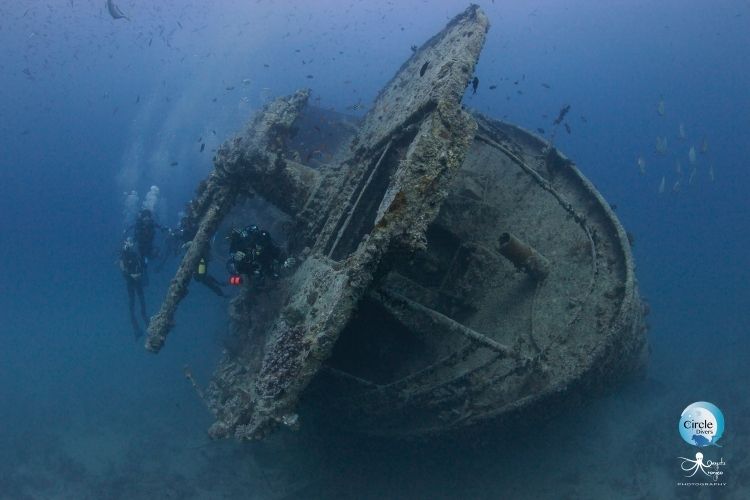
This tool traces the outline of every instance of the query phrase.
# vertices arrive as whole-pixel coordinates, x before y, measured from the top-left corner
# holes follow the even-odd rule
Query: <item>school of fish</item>
[[[649,163],[658,176],[657,193],[661,195],[667,192],[667,185],[672,184],[670,192],[677,193],[681,191],[684,185],[690,186],[699,181],[714,183],[716,175],[713,163],[708,162],[709,143],[707,137],[703,135],[698,146],[696,146],[697,140],[690,134],[684,122],[680,121],[676,126],[675,135],[678,142],[677,146],[670,149],[668,135],[657,135],[654,144],[654,161]],[[656,111],[660,121],[668,120],[667,105],[663,96],[660,96],[656,106]],[[636,163],[641,176],[647,176],[647,160],[644,154],[637,156]],[[660,158],[669,157],[669,164],[673,164],[673,169],[669,169]],[[687,172],[683,167],[683,162],[688,165]],[[688,146],[681,143],[695,141]]]

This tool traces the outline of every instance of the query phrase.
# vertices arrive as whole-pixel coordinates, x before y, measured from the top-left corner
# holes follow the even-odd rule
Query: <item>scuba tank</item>
[[[201,258],[198,265],[198,274],[203,276],[206,272],[206,266],[207,268],[206,262],[204,258]]]

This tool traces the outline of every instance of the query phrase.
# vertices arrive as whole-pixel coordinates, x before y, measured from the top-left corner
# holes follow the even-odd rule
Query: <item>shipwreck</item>
[[[187,213],[198,230],[173,279],[160,310],[151,318],[145,348],[157,353],[174,327],[177,305],[187,293],[194,269],[226,215],[245,196],[261,197],[287,215],[294,227],[287,247],[298,263],[262,299],[246,285],[232,302],[229,316],[236,347],[225,353],[203,395],[216,420],[209,430],[211,437],[261,438],[280,425],[298,426],[300,401],[312,391],[311,401],[356,432],[387,436],[431,436],[475,426],[490,420],[513,421],[542,410],[549,414],[569,401],[599,393],[642,369],[647,351],[646,330],[628,237],[608,203],[570,160],[547,141],[520,128],[464,109],[461,102],[485,41],[489,23],[481,8],[472,5],[411,55],[379,95],[362,122],[319,118],[326,112],[309,105],[307,89],[276,100],[257,113],[244,130],[224,143],[215,156],[213,172],[200,185]],[[310,158],[303,139],[314,123],[326,128],[330,158]]]

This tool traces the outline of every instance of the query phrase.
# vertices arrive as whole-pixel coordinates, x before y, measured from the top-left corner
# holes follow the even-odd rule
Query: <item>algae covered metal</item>
[[[188,215],[198,230],[160,310],[151,321],[146,347],[158,352],[172,328],[177,305],[186,292],[191,273],[226,214],[245,195],[260,196],[284,212],[293,225],[288,247],[299,263],[268,292],[260,295],[245,287],[233,301],[229,311],[235,347],[225,353],[204,395],[216,419],[209,432],[214,437],[260,438],[280,423],[296,426],[301,398],[357,431],[398,436],[428,435],[470,426],[494,417],[513,418],[544,403],[553,403],[617,381],[640,367],[645,346],[643,311],[637,292],[632,259],[625,234],[610,208],[574,165],[547,143],[518,128],[465,111],[460,103],[481,51],[490,24],[480,8],[471,6],[413,54],[385,87],[359,127],[344,119],[326,121],[331,157],[327,163],[304,161],[299,138],[322,111],[307,105],[307,90],[276,100],[259,113],[244,132],[222,145],[215,159],[215,169],[199,190]]]

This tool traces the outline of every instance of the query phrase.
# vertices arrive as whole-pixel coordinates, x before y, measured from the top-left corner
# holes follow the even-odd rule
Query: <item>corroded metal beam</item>
[[[284,141],[293,124],[306,104],[309,96],[309,90],[301,90],[293,95],[275,100],[258,113],[243,133],[224,143],[214,159],[214,169],[201,186],[188,215],[197,227],[196,233],[170,285],[166,296],[159,310],[150,320],[145,348],[156,353],[163,347],[166,337],[174,326],[174,317],[179,304],[188,292],[188,287],[200,260],[208,251],[211,239],[221,223],[234,204],[240,192],[252,188],[273,199],[274,182],[265,182],[255,186],[252,180],[273,177],[277,183],[295,191],[299,195],[305,191],[301,186],[308,180],[294,168],[287,165],[282,156]]]
[[[435,310],[390,290],[381,289],[377,292],[373,292],[368,295],[385,308],[391,316],[409,329],[422,333],[427,336],[437,331],[449,334],[462,336],[477,344],[481,345],[509,358],[519,358],[518,352],[506,345],[500,343],[473,329],[466,326]]]

